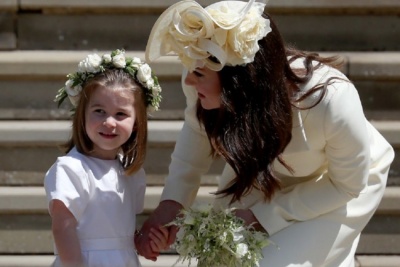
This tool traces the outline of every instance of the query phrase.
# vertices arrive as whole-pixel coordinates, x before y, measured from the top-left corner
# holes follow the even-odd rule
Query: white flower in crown
[[[87,72],[91,73],[95,73],[100,71],[100,66],[102,62],[102,58],[96,54],[91,54],[93,55],[88,55],[87,58],[86,58],[79,63],[78,68],[78,72],[83,73]]]
[[[123,51],[119,50],[117,50],[116,55],[115,54],[112,58],[113,65],[118,68],[125,68],[126,64],[124,53]]]
[[[145,63],[145,64],[140,65],[138,69],[137,76],[138,80],[143,84],[148,84],[146,83],[153,79],[151,78],[152,73],[151,69],[149,65]],[[151,83],[150,81],[150,85],[152,85]]]
[[[102,57],[104,62],[106,63],[110,63],[112,60],[112,58],[110,54],[104,54]]]
[[[73,86],[74,82],[73,80],[69,79],[65,84],[65,90],[67,94],[69,99],[74,106],[76,106],[79,100],[79,95],[82,90],[82,86],[80,85]]]
[[[65,86],[61,88],[55,98],[55,100],[59,106],[63,102],[65,98],[69,98],[74,107],[78,104],[81,92],[85,83],[90,79],[99,73],[103,72],[107,69],[123,69],[123,71],[127,73],[137,82],[144,86],[146,105],[150,111],[155,111],[159,109],[162,98],[160,92],[161,92],[161,88],[158,82],[158,78],[153,74],[149,65],[145,63],[142,63],[140,59],[136,57],[133,58],[125,57],[125,50],[116,50],[109,54],[105,54],[101,57],[96,54],[89,55],[83,60],[78,63],[78,71],[67,75],[68,80],[66,81]]]
[[[71,96],[77,96],[82,90],[82,86],[78,85],[74,86],[73,87],[74,81],[70,79],[65,83],[65,89],[68,95]]]
[[[140,58],[134,57],[133,56],[131,65],[134,66],[140,66],[138,65],[142,64],[142,62]]]
[[[161,93],[162,89],[159,85],[156,86],[155,84],[152,88],[152,94],[155,96],[159,95]]]
[[[151,78],[149,79],[145,82],[145,86],[150,89],[152,90],[152,88],[153,88],[155,84],[153,79]]]

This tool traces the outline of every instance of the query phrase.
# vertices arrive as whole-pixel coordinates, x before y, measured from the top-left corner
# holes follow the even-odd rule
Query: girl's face
[[[103,87],[98,87],[93,92],[86,108],[85,113],[86,124],[85,125],[86,132],[93,143],[93,151],[90,155],[102,159],[115,159],[119,149],[130,137],[133,131],[136,117],[136,113],[134,107],[134,98],[133,94],[130,90],[118,87],[110,89]]]
[[[221,86],[219,77],[218,73],[207,68],[196,68],[193,72],[189,72],[186,77],[185,82],[186,85],[193,86],[196,90],[202,107],[207,110],[212,109],[219,108],[221,104]]]

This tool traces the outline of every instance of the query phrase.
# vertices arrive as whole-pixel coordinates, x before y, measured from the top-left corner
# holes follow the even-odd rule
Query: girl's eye
[[[95,109],[94,111],[95,113],[104,114],[105,113],[104,110],[100,109]]]
[[[119,112],[115,115],[120,116],[126,116],[127,114],[123,112]]]

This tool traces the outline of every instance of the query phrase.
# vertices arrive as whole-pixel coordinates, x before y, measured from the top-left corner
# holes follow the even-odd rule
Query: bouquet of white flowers
[[[262,257],[262,248],[269,244],[268,236],[266,233],[255,231],[254,227],[245,225],[243,220],[235,216],[232,212],[235,209],[217,210],[212,209],[210,205],[199,209],[194,209],[182,210],[175,220],[168,225],[176,225],[179,229],[176,240],[172,247],[175,248],[179,255],[177,262],[189,261],[189,267],[193,258],[197,259],[197,266],[200,267],[212,266],[217,267],[250,267],[259,266],[259,261]]]

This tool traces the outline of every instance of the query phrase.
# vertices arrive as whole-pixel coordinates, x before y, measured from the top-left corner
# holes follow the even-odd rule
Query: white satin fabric
[[[278,162],[274,163],[275,174],[282,180],[284,187],[273,198],[270,202],[263,202],[261,193],[254,190],[239,203],[233,203],[238,207],[251,209],[260,222],[269,233],[276,246],[272,245],[264,250],[264,259],[259,266],[266,267],[310,266],[319,267],[354,267],[354,255],[361,232],[379,205],[384,192],[389,168],[394,156],[393,148],[365,118],[357,91],[351,82],[338,81],[328,87],[328,93],[322,102],[312,109],[301,111],[294,109],[292,139],[283,154],[283,158],[294,170],[293,175]],[[212,162],[209,143],[195,116],[195,106],[197,99],[195,90],[183,84],[183,88],[187,101],[187,108],[185,112],[185,122],[172,155],[172,161],[161,200],[171,199],[189,207],[196,197],[201,175],[207,172]],[[317,71],[311,81],[302,88],[303,92],[333,76],[347,78],[337,70],[325,66]],[[219,178],[219,188],[223,188],[234,176],[232,168],[227,165]],[[216,199],[214,205],[221,207],[227,206],[229,199]],[[318,95],[314,95],[298,105],[307,106],[314,101]],[[293,66],[301,63],[297,60]]]

